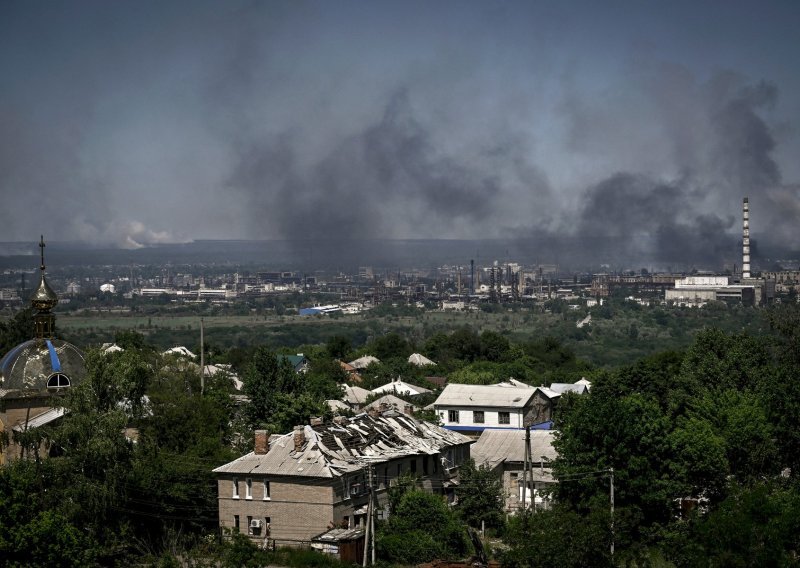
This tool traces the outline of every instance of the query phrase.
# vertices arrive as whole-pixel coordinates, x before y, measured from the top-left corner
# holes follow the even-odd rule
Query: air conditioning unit
[[[258,519],[253,519],[252,521],[251,519],[250,527],[253,529],[260,529],[262,526],[262,521]]]

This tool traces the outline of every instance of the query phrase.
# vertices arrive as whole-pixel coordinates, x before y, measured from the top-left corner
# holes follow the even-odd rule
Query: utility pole
[[[531,507],[535,513],[535,498],[533,492],[533,488],[535,485],[533,478],[533,466],[530,435],[530,425],[526,425],[526,435],[525,439],[528,473],[528,477],[530,485],[530,491]]]
[[[367,468],[368,476],[369,500],[368,502],[367,517],[365,525],[365,539],[362,566],[365,567],[368,565],[368,561],[370,558],[373,565],[375,561],[374,538],[374,513],[373,498],[372,475],[372,463]],[[370,556],[370,548],[372,552]]]
[[[205,369],[204,346],[204,325],[203,316],[200,319],[200,363],[201,397],[204,393],[204,385],[205,381],[204,379]]]
[[[375,510],[376,504],[374,488],[374,473],[372,463],[369,470],[370,478],[370,504],[369,511],[371,512],[370,517],[370,532],[372,537],[370,542],[371,556],[371,563],[374,567],[376,558],[375,543]]]
[[[529,431],[526,427],[526,432],[525,441],[526,439],[524,454],[523,477],[522,485],[521,506],[522,511],[526,512],[527,496],[528,472],[529,468],[529,461],[530,457],[528,451],[528,447]]]
[[[611,540],[610,551],[612,559],[613,560],[615,549],[615,545],[614,541],[615,537],[614,532],[614,508],[615,504],[614,499],[614,471],[613,467],[609,468],[610,478],[610,504],[611,526]]]

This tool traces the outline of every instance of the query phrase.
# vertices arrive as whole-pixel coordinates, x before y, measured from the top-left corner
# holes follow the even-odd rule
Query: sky
[[[752,232],[757,243],[800,250],[800,72],[800,2],[674,1],[329,1],[3,1],[0,12],[0,241],[33,241],[43,232],[51,239],[131,248],[197,239],[519,239],[554,247],[562,243],[612,243],[628,256],[703,259],[731,249],[741,231],[742,197],[750,198]]]

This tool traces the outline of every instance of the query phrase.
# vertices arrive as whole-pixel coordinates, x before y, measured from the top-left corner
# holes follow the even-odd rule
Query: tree
[[[346,360],[352,348],[351,341],[346,337],[337,335],[330,338],[326,343],[326,350],[328,355],[331,359]]]
[[[248,409],[249,418],[252,426],[269,424],[275,409],[276,396],[281,393],[290,395],[304,390],[303,377],[296,373],[286,359],[280,361],[268,347],[258,347],[246,369],[243,377],[244,391],[250,398],[250,403]]]
[[[486,330],[480,335],[481,353],[482,358],[488,361],[497,362],[504,361],[510,349],[510,343],[508,339],[500,334],[490,330]]]
[[[582,515],[564,506],[556,506],[552,509],[533,514],[524,514],[511,517],[505,540],[510,548],[502,555],[502,566],[512,568],[581,568],[587,566],[603,567],[613,565],[610,555],[610,521],[607,508],[592,509],[587,515]]]
[[[265,427],[275,432],[288,431],[296,424],[306,424],[311,415],[322,416],[329,412],[323,398],[310,390],[304,373],[296,373],[286,359],[278,359],[267,347],[260,347],[256,351],[243,376],[244,390],[251,400],[247,410],[248,426],[252,428]]]
[[[9,320],[0,323],[0,353],[6,354],[14,347],[25,341],[30,340],[34,332],[33,308],[27,308],[18,312]]]
[[[120,347],[124,349],[144,349],[146,345],[144,336],[134,330],[123,330],[117,332],[115,335],[115,343]]]
[[[376,548],[381,557],[391,562],[406,564],[416,564],[439,558],[460,558],[468,553],[469,545],[465,530],[442,496],[436,495],[417,489],[411,489],[403,494],[392,512],[388,522],[381,526],[376,539]]]
[[[393,332],[377,338],[372,342],[371,349],[375,352],[375,356],[381,360],[386,360],[392,358],[400,358],[405,359],[413,353],[413,347],[409,341],[398,333]]]
[[[466,523],[477,528],[483,523],[487,526],[495,528],[502,527],[504,520],[504,501],[502,481],[498,473],[484,466],[476,467],[474,460],[469,459],[459,467],[459,484],[456,488],[456,494],[458,498],[457,512]]]

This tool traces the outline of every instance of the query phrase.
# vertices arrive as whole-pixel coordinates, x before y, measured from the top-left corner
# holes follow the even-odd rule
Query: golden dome
[[[52,310],[58,304],[58,297],[46,281],[44,271],[42,266],[41,278],[39,285],[30,299],[32,307],[38,311],[43,312]]]

